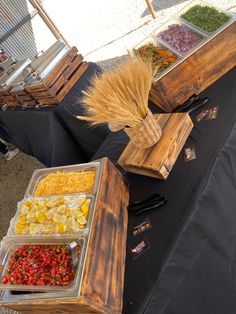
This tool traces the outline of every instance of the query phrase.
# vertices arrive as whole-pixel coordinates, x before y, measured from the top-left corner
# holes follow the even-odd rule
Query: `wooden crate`
[[[235,21],[220,33],[210,40],[203,46],[161,78],[153,84],[148,98],[153,101],[158,106],[167,112],[171,112],[178,106],[182,104],[190,98],[194,94],[199,94],[209,86],[234,67],[236,66],[236,21]]]
[[[28,84],[22,87],[18,86],[11,89],[8,94],[14,97],[14,101],[21,105],[35,105],[39,104],[44,105],[52,105],[60,103],[75,84],[87,69],[89,65],[83,61],[83,57],[79,54],[76,47],[72,47],[68,52],[58,63],[52,71],[39,83]]]
[[[44,313],[94,313],[121,314],[123,301],[123,287],[125,266],[126,248],[126,240],[128,217],[127,208],[129,200],[128,188],[120,173],[107,158],[102,158],[102,172],[98,198],[96,208],[91,234],[83,279],[82,283],[81,294],[79,298],[42,300],[36,301],[31,300],[16,302],[0,302],[0,305],[9,308],[25,313],[35,313],[39,314]]]
[[[134,144],[130,141],[123,152],[118,161],[121,166],[129,172],[137,173],[142,175],[149,176],[165,180],[169,176],[170,172],[174,165],[178,156],[184,145],[193,127],[191,119],[187,113],[176,113],[172,114],[163,114],[155,115],[156,119],[159,123],[163,131],[161,139],[152,147],[145,149],[136,148]]]
[[[4,89],[2,87],[0,90],[0,97],[2,101],[1,102],[5,104],[6,102],[9,107],[15,107],[21,104],[20,103],[16,98],[17,97],[12,96],[10,92],[11,90],[11,86],[8,86],[8,87]]]
[[[58,64],[55,68],[43,81],[36,85],[30,85],[25,87],[25,90],[40,104],[45,105],[59,104],[67,94],[86,70],[88,66],[88,63],[82,61],[82,56],[77,54],[77,50],[74,46],[68,53]]]

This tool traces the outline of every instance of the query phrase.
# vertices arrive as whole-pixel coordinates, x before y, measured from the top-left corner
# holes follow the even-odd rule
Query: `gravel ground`
[[[190,1],[172,0],[156,0],[152,2],[158,19],[154,20],[151,17],[144,0],[125,0],[113,1],[109,0],[89,1],[67,0],[65,7],[65,2],[54,0],[44,0],[43,4],[64,35],[72,45],[77,45],[87,61],[93,61],[98,63],[103,69],[107,69],[121,61],[127,54],[127,49],[140,41],[152,31],[175,14],[184,6]],[[0,239],[5,235],[11,218],[15,212],[17,202],[22,199],[33,171],[38,168],[44,167],[41,163],[34,158],[26,155],[20,152],[14,159],[8,162],[0,155],[0,210],[1,214],[0,227]],[[236,13],[236,0],[212,0],[211,3]],[[0,314],[10,312],[0,308]]]

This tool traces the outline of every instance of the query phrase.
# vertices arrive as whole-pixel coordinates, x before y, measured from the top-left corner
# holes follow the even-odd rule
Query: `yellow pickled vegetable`
[[[65,224],[61,223],[60,222],[57,226],[57,231],[60,233],[65,233],[66,232],[66,228]]]
[[[90,199],[88,199],[83,195],[75,197],[64,197],[60,196],[52,198],[43,198],[27,200],[23,203],[20,213],[15,226],[15,232],[19,234],[27,234],[34,235],[39,234],[66,233],[64,232],[70,233],[77,232],[82,229],[84,229],[87,223],[87,217],[90,205]]]
[[[36,214],[36,218],[39,223],[45,222],[47,220],[47,216],[42,212],[37,212]]]
[[[27,227],[23,224],[19,223],[17,223],[15,227],[15,232],[18,233],[23,233],[26,228]]]

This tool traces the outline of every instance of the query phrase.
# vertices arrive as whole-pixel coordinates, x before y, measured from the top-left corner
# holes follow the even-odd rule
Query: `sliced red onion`
[[[177,24],[172,24],[168,26],[168,29],[157,34],[157,36],[177,50],[178,52],[182,53],[186,53],[198,44],[201,40],[201,38],[194,33],[191,29],[186,26]]]

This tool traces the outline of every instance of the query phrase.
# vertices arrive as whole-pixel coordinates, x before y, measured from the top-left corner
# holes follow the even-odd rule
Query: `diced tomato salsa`
[[[25,285],[48,286],[66,286],[70,284],[74,278],[75,273],[75,269],[73,268],[71,255],[66,245],[25,245],[18,248],[11,256],[7,268],[6,273],[2,281],[3,284]],[[80,248],[78,245],[78,255]]]

